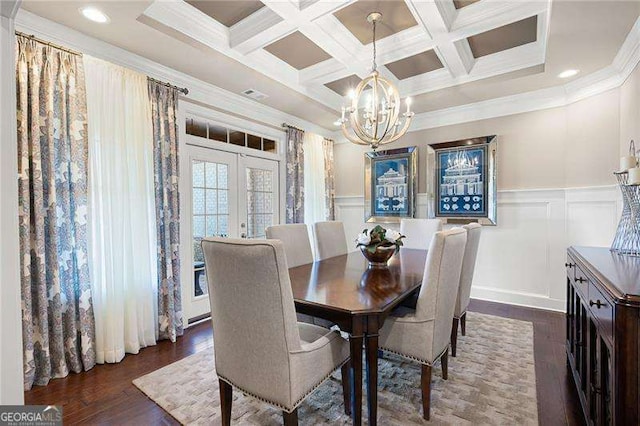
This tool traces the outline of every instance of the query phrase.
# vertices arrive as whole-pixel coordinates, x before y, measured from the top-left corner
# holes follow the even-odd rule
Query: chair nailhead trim
[[[245,394],[257,399],[261,401],[281,409],[286,412],[289,413],[293,412],[303,401],[306,397],[312,393],[328,379],[331,375],[345,364],[348,360],[334,369],[328,374],[316,385],[308,391],[294,404],[292,408],[288,408],[276,402],[266,399],[246,390],[242,387],[238,386],[231,381],[224,377],[218,374],[218,377],[231,385],[239,390]]]
[[[419,358],[404,354],[384,347],[380,347],[381,350],[395,354],[404,358],[416,361],[422,364],[431,365],[440,358],[448,351],[449,347],[449,345],[448,344],[444,351],[439,354],[433,361],[429,361]]]

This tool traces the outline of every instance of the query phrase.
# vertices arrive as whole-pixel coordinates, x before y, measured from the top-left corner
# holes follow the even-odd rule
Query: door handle
[[[599,309],[606,304],[602,303],[599,299],[594,302],[593,300],[590,300],[589,303],[590,306],[594,306],[594,305]]]
[[[574,279],[575,282],[579,282],[581,283],[586,281],[586,279],[581,277],[577,278]]]

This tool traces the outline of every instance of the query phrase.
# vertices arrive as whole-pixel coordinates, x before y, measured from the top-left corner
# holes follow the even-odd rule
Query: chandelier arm
[[[361,128],[359,127],[352,127],[352,131],[353,130],[355,135],[364,141],[370,144],[372,144],[376,142],[376,140],[374,139]]]
[[[352,101],[352,109],[353,111],[350,116],[350,122],[351,126],[354,130],[359,128],[362,133],[363,127],[360,121],[360,117],[358,113],[358,101],[360,100],[363,91],[371,77],[367,77],[360,82],[356,88],[356,95]]]
[[[400,111],[400,100],[399,93],[397,90],[393,90],[393,97],[394,107],[392,111],[392,119],[390,116],[390,121],[394,123],[396,123],[398,119]],[[391,87],[392,87],[391,83],[387,80],[383,80]]]
[[[352,136],[347,130],[345,125],[343,125],[342,132],[343,134],[349,141],[358,145],[365,145],[367,146],[371,144],[367,142],[366,142],[361,139],[360,140],[356,134],[356,136]]]
[[[386,143],[394,142],[395,141],[404,135],[408,129],[412,120],[412,116],[407,116],[407,118],[401,131],[392,138],[385,142]]]
[[[351,129],[354,133],[356,137],[365,142],[366,145],[374,143],[375,141],[371,139],[369,135],[365,133],[361,127],[357,125],[357,123],[354,118],[351,114],[350,119]],[[349,137],[346,132],[346,124],[347,123],[343,123],[343,128],[345,129],[343,132],[345,136]]]
[[[381,141],[386,139],[389,132],[390,128],[395,128],[395,125],[391,125],[391,123],[395,123],[397,114],[396,115],[397,109],[397,102],[395,98],[395,92],[392,86],[389,86],[391,90],[389,91],[392,93],[387,93],[385,89],[385,94],[387,98],[394,103],[394,107],[389,111],[387,119],[387,124],[382,135],[380,139]],[[394,98],[393,100],[389,99],[393,96]]]
[[[385,129],[380,139],[381,141],[385,140],[390,129],[390,125],[392,121],[389,116],[388,119],[386,121]],[[391,115],[390,113],[389,115]],[[394,125],[393,127],[395,127]]]
[[[386,125],[385,124],[385,129],[382,135],[379,139],[383,141],[385,137],[389,130],[389,126],[392,121],[391,118],[391,114],[387,110],[387,113],[385,121]],[[383,84],[379,87],[381,87],[384,97],[385,101],[389,101],[391,96],[392,90],[391,93],[387,91],[387,87],[391,87],[390,86],[386,86]],[[387,105],[386,108],[388,109],[390,105]],[[386,81],[383,77],[382,81]],[[383,114],[385,113],[383,110]]]
[[[398,126],[393,125],[391,129],[391,133],[386,135],[385,134],[385,138],[382,142],[381,140],[381,144],[385,144],[390,142],[396,134],[398,129]]]

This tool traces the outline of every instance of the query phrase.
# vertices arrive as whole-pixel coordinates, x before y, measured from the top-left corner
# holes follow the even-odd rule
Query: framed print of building
[[[435,171],[434,204],[433,209],[435,217],[441,218],[450,223],[462,223],[477,222],[488,225],[495,225],[497,221],[496,190],[496,167],[495,163],[497,146],[497,136],[488,136],[464,140],[431,145],[434,151],[435,161],[434,167]]]
[[[365,221],[386,223],[393,222],[399,222],[400,218],[414,216],[415,212],[416,175],[417,165],[417,147],[410,147],[383,151],[365,153]]]

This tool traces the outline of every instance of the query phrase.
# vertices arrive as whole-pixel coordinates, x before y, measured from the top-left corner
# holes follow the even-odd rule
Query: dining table
[[[354,425],[360,425],[362,421],[363,371],[363,345],[365,355],[368,419],[370,425],[377,425],[378,339],[378,334],[386,319],[397,306],[417,292],[421,285],[424,274],[427,250],[401,248],[388,262],[386,266],[371,266],[360,251],[321,260],[289,269],[289,273],[297,312],[326,320],[336,324],[340,330],[349,334],[351,365],[351,405],[350,410]]]

